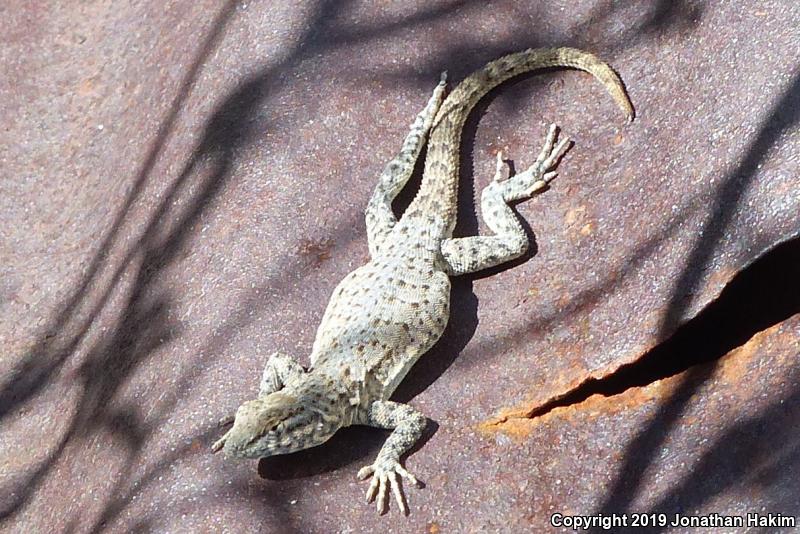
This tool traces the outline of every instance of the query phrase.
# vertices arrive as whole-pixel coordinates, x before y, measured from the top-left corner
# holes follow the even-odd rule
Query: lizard
[[[365,425],[392,430],[373,463],[361,469],[356,476],[362,481],[373,476],[366,492],[367,502],[375,502],[379,514],[386,512],[388,490],[392,492],[402,513],[409,514],[400,481],[418,485],[418,480],[401,465],[401,458],[421,436],[428,419],[412,406],[390,400],[391,395],[420,356],[430,349],[443,333],[449,317],[450,278],[489,268],[523,256],[529,245],[527,235],[510,205],[545,189],[556,174],[555,167],[572,144],[567,136],[557,142],[558,127],[551,123],[539,156],[526,171],[505,178],[502,152],[498,151],[495,178],[481,193],[481,214],[494,235],[453,238],[456,221],[460,134],[469,112],[488,91],[516,75],[548,67],[571,67],[589,72],[603,84],[630,121],[635,112],[618,75],[595,55],[573,48],[538,48],[510,54],[490,62],[463,80],[445,99],[446,71],[423,110],[417,115],[398,155],[385,166],[365,211],[370,261],[345,277],[334,290],[314,339],[308,370],[287,354],[275,353],[268,357],[257,398],[243,403],[234,414],[232,427],[211,447],[214,452],[224,450],[225,457],[258,458],[295,452],[326,442],[338,429],[352,425]],[[393,213],[392,202],[408,181],[427,139],[427,151],[421,185],[413,200],[399,219]]]

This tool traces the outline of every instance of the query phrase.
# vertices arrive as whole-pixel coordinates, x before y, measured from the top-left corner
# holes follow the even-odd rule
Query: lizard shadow
[[[315,447],[284,455],[261,458],[258,464],[258,473],[261,478],[272,480],[289,480],[309,477],[336,471],[346,466],[359,462],[365,465],[371,464],[390,432],[363,426],[353,426],[340,430],[325,443]],[[403,457],[405,458],[423,447],[438,430],[440,425],[429,419],[421,437]],[[421,481],[421,487],[425,484]]]

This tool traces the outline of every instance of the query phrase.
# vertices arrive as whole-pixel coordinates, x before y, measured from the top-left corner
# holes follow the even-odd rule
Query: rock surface
[[[790,513],[799,509],[798,455],[800,323],[791,302],[720,359],[611,394],[554,407],[551,402],[637,362],[717,298],[737,274],[771,248],[800,234],[800,69],[800,6],[791,0],[739,4],[719,1],[566,2],[297,2],[54,3],[49,7],[13,0],[0,7],[0,99],[2,176],[0,189],[0,526],[10,531],[462,532],[543,530],[553,513]],[[405,488],[412,514],[377,517],[354,473],[374,457],[385,435],[369,429],[347,429],[319,449],[259,462],[228,462],[208,452],[222,418],[255,393],[266,355],[278,349],[305,361],[329,294],[339,279],[368,258],[362,211],[383,165],[394,153],[443,69],[456,81],[494,57],[531,46],[569,45],[594,51],[619,70],[638,112],[636,121],[626,126],[601,86],[580,72],[558,71],[525,78],[497,89],[477,108],[463,136],[460,235],[484,231],[472,201],[493,174],[494,154],[501,148],[522,169],[536,156],[548,122],[556,122],[576,141],[549,192],[518,206],[537,241],[536,254],[507,270],[454,283],[452,321],[443,339],[409,376],[396,396],[423,410],[432,421],[424,442],[407,460],[407,467],[427,484],[424,489]]]

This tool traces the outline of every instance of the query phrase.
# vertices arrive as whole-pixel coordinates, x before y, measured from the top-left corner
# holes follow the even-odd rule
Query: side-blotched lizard
[[[511,77],[536,69],[561,66],[586,70],[602,82],[630,121],[634,111],[619,78],[610,67],[591,54],[571,48],[530,49],[494,60],[468,77],[444,100],[445,74],[423,111],[417,116],[398,156],[387,164],[365,212],[371,261],[348,275],[333,292],[314,342],[308,371],[291,357],[277,352],[267,362],[257,398],[239,406],[231,429],[211,448],[230,457],[257,458],[299,451],[325,442],[340,428],[358,424],[393,430],[373,463],[358,472],[359,479],[374,476],[366,492],[369,503],[377,496],[378,512],[385,512],[387,491],[390,487],[403,513],[407,512],[397,475],[416,485],[416,478],[403,468],[399,459],[420,438],[427,418],[411,406],[388,400],[412,366],[441,336],[449,319],[450,277],[489,268],[522,256],[530,243],[509,203],[527,198],[546,187],[555,174],[554,167],[569,147],[568,137],[556,143],[557,127],[551,124],[542,150],[530,168],[508,179],[503,176],[501,153],[497,154],[497,169],[493,182],[482,191],[481,214],[494,236],[451,237],[456,221],[460,135],[469,111],[489,90]],[[393,214],[391,203],[407,182],[429,133],[430,137],[420,190],[399,221]]]

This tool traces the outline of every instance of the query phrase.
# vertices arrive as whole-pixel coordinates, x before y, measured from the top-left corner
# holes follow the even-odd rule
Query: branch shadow
[[[225,100],[208,121],[202,140],[150,219],[141,238],[125,254],[121,265],[106,278],[104,261],[116,242],[124,240],[121,234],[135,201],[141,196],[202,66],[219,43],[221,33],[237,7],[233,0],[221,9],[185,78],[135,179],[133,188],[90,265],[87,274],[37,344],[10,375],[14,378],[0,388],[0,420],[32,399],[50,383],[86,339],[91,327],[107,306],[121,311],[116,326],[92,346],[73,378],[83,386],[75,418],[54,452],[11,491],[4,487],[0,493],[15,495],[0,508],[0,524],[4,524],[22,510],[68,445],[96,432],[110,430],[127,448],[124,473],[112,491],[107,509],[93,530],[98,531],[115,520],[140,489],[187,451],[181,450],[144,473],[130,491],[122,491],[143,444],[155,428],[143,422],[136,407],[117,403],[118,391],[157,348],[181,334],[181,327],[169,319],[168,310],[173,299],[169,291],[154,283],[186,245],[192,226],[230,178],[236,150],[260,132],[247,119],[279,86],[275,75],[328,48],[367,40],[381,34],[445,17],[468,2],[456,2],[417,13],[407,19],[349,34],[332,30],[329,22],[347,2],[319,1],[306,34],[285,60],[244,81]],[[423,391],[450,367],[474,334],[477,324],[477,300],[472,290],[474,278],[465,277],[453,282],[451,322],[441,341],[418,364],[397,392],[396,399],[407,400]],[[373,430],[355,428],[342,431],[327,445],[307,451],[309,457],[276,457],[277,466],[263,466],[279,480],[303,477],[335,468],[374,452],[384,437]],[[461,210],[457,234],[477,234],[478,224],[474,209],[474,184],[471,171],[463,164],[460,170],[459,206],[470,206],[472,211]],[[461,162],[470,161],[480,113],[490,104],[486,100],[466,124],[461,151]],[[299,529],[285,512],[285,495],[273,495],[269,500],[283,523]],[[447,63],[463,63],[463,49],[455,49]],[[189,196],[189,208],[171,208],[173,200]],[[135,528],[151,529],[155,518],[143,517]],[[431,422],[419,447],[436,432],[436,424]],[[206,177],[193,182],[192,178],[208,165],[211,169]],[[119,291],[127,291],[121,304],[111,302]],[[93,304],[87,296],[98,291],[100,298]],[[297,470],[305,463],[315,468],[304,473]],[[229,326],[236,329],[242,317],[234,317]],[[667,8],[664,21],[675,15]],[[228,328],[219,337],[224,341]]]
[[[667,306],[661,323],[659,339],[665,339],[674,332],[682,321],[691,296],[699,287],[703,277],[705,266],[709,264],[717,247],[733,219],[734,214],[743,197],[755,178],[757,169],[783,133],[788,130],[800,120],[800,70],[764,121],[759,133],[739,163],[722,182],[717,191],[710,214],[686,262],[686,266],[674,285],[671,299]],[[640,490],[648,467],[669,434],[671,428],[677,424],[696,390],[714,375],[716,363],[690,369],[669,399],[663,403],[657,416],[626,446],[625,459],[605,500],[598,508],[596,513],[602,514],[621,513],[627,510]]]
[[[167,189],[155,210],[148,214],[141,236],[125,247],[122,260],[117,264],[107,262],[109,252],[115,244],[124,241],[122,230],[132,213],[131,208],[144,191],[155,165],[203,65],[218,45],[224,28],[236,10],[237,1],[230,1],[222,7],[181,84],[177,94],[134,181],[134,186],[92,262],[83,281],[68,300],[47,333],[12,373],[12,379],[0,388],[0,418],[33,399],[46,386],[86,340],[90,329],[103,312],[117,315],[110,331],[101,335],[87,350],[87,355],[70,378],[80,384],[80,394],[68,428],[52,452],[27,473],[4,486],[0,492],[6,496],[0,510],[0,525],[9,522],[26,506],[70,444],[105,430],[118,437],[124,448],[123,470],[110,493],[109,506],[93,529],[98,530],[115,517],[133,495],[120,495],[143,444],[166,413],[156,414],[155,423],[144,424],[136,407],[123,404],[117,399],[120,389],[156,349],[180,334],[180,325],[171,320],[168,312],[172,299],[169,291],[158,285],[159,275],[179,256],[189,239],[191,230],[230,177],[236,151],[260,132],[250,119],[260,105],[276,88],[271,79],[284,68],[299,61],[299,56],[295,55],[243,82],[228,96],[207,121],[204,133],[180,174]],[[337,3],[323,1],[318,19],[325,20]],[[177,401],[191,380],[183,380],[175,393]],[[89,301],[91,293],[99,293],[96,304]]]
[[[141,167],[136,174],[132,188],[88,268],[83,280],[67,299],[41,338],[11,373],[11,377],[0,389],[0,422],[18,406],[29,400],[48,384],[85,337],[94,321],[112,294],[111,288],[118,282],[125,265],[119,268],[97,302],[84,313],[83,309],[95,287],[102,282],[104,262],[116,241],[135,202],[143,193],[149,177],[180,114],[203,65],[220,40],[222,30],[233,14],[238,0],[229,0],[219,12],[207,36],[183,79],[167,113],[159,128]],[[129,262],[134,254],[131,250],[123,263]]]
[[[125,241],[123,233],[135,203],[142,197],[157,161],[204,63],[218,46],[223,30],[237,8],[237,1],[229,1],[218,13],[158,131],[131,190],[80,285],[76,288],[44,335],[12,373],[13,378],[0,388],[0,419],[36,397],[49,384],[83,344],[88,344],[87,354],[70,378],[81,385],[75,413],[57,446],[46,459],[2,489],[5,497],[0,514],[0,524],[5,524],[22,511],[69,446],[103,430],[117,436],[124,447],[122,472],[109,494],[108,506],[92,530],[99,531],[116,518],[138,491],[152,479],[152,471],[138,478],[130,491],[124,491],[142,447],[168,412],[156,413],[155,422],[145,424],[137,408],[120,400],[118,393],[136,369],[144,365],[156,349],[180,335],[181,326],[170,319],[171,293],[158,284],[159,275],[179,257],[189,240],[192,228],[231,176],[237,150],[261,132],[261,125],[250,120],[259,106],[280,88],[277,74],[334,45],[341,46],[344,41],[329,38],[327,26],[343,4],[332,0],[319,2],[303,37],[286,58],[240,83],[210,117],[201,138],[188,161],[145,222],[141,236],[125,247],[118,265],[108,262],[110,251]],[[393,23],[392,30],[444,15],[466,2],[456,2],[448,6],[417,12],[414,17]],[[90,330],[102,314],[115,314],[113,328],[91,341]],[[353,38],[364,40],[383,34],[380,27],[356,34]],[[178,401],[192,381],[186,376],[173,394]],[[160,470],[178,459],[177,455],[156,464]],[[214,342],[222,341],[231,328],[223,328]],[[233,317],[229,326],[240,324],[243,317]],[[150,526],[155,519],[146,517],[141,524]],[[291,261],[285,271],[294,271]],[[353,227],[346,220],[341,227]]]
[[[725,491],[750,486],[760,494],[766,493],[767,502],[759,503],[764,513],[781,513],[794,516],[800,491],[800,480],[794,475],[800,465],[800,439],[796,431],[800,418],[800,388],[795,387],[789,395],[773,402],[756,416],[730,426],[703,454],[688,476],[653,505],[652,509],[669,515],[689,513],[710,502]],[[800,379],[800,373],[796,372],[787,380],[796,384]]]
[[[0,421],[24,403],[30,401],[51,382],[86,339],[92,325],[106,307],[113,307],[119,292],[131,291],[117,309],[119,318],[111,333],[96,342],[71,378],[82,383],[82,390],[70,425],[51,454],[18,481],[2,488],[0,493],[10,496],[0,510],[0,524],[6,523],[22,510],[70,443],[82,439],[99,430],[108,430],[125,444],[130,459],[151,431],[139,422],[135,410],[130,407],[113,407],[111,402],[117,391],[135,368],[143,363],[150,352],[173,337],[179,328],[168,320],[166,313],[170,300],[168,291],[152,294],[147,288],[153,277],[174,255],[186,235],[181,231],[158,238],[162,232],[161,217],[169,218],[171,202],[194,164],[190,164],[161,204],[142,235],[128,251],[120,265],[111,268],[110,282],[103,288],[107,277],[105,260],[115,241],[121,240],[120,233],[135,201],[143,192],[148,178],[188,96],[202,66],[218,42],[223,28],[235,9],[235,2],[228,2],[220,11],[181,84],[141,168],[137,173],[132,189],[88,269],[84,279],[73,292],[47,331],[11,373],[11,379],[0,388]],[[190,225],[203,209],[203,203],[217,191],[226,169],[224,163],[215,179],[210,180],[196,199],[198,205],[186,213],[177,213],[178,225]],[[89,302],[93,292],[101,293],[96,303]],[[129,275],[135,280],[127,287],[123,275]]]

